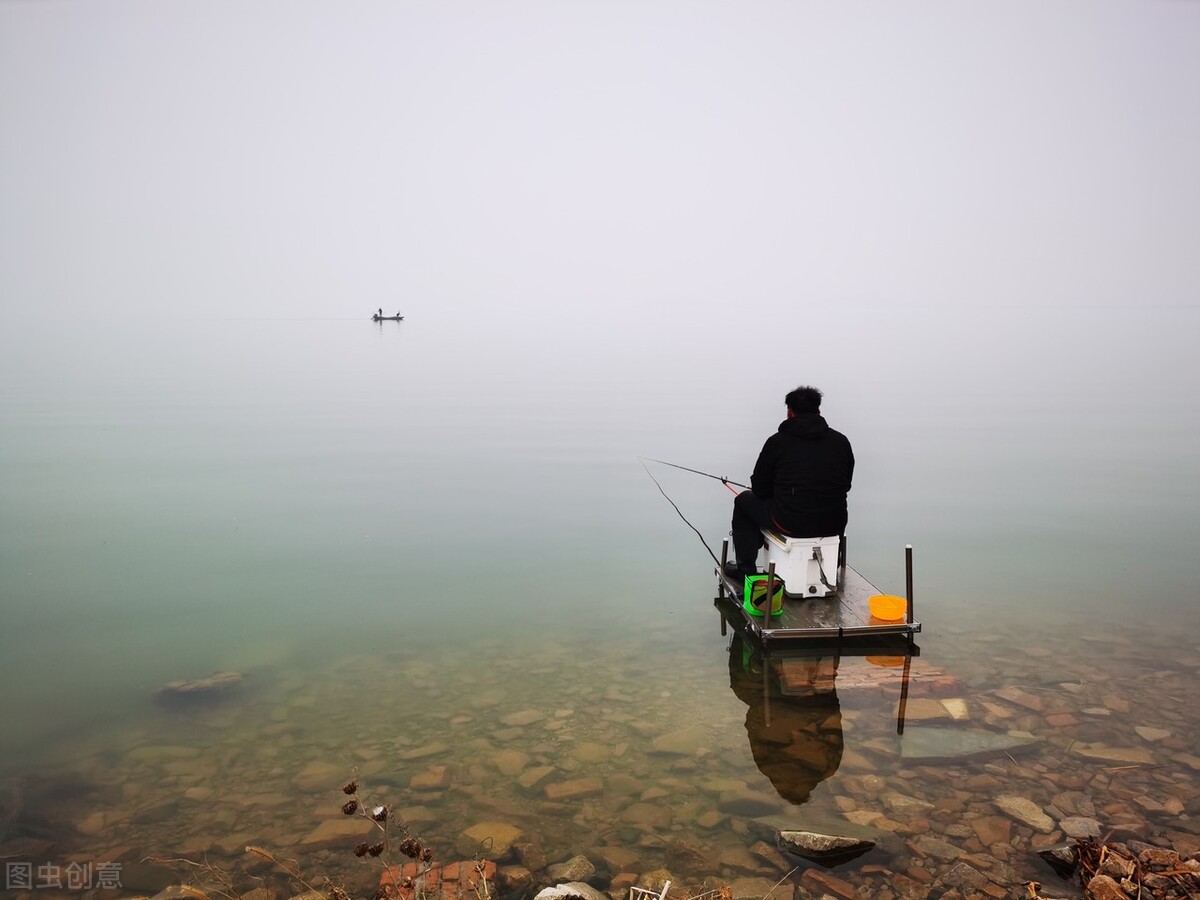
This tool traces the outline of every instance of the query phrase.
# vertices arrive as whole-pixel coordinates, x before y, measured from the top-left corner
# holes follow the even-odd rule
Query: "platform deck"
[[[920,622],[878,620],[871,617],[868,598],[881,592],[849,565],[843,567],[841,588],[836,594],[826,597],[784,597],[781,613],[770,616],[751,616],[742,606],[742,587],[722,571],[717,570],[719,596],[716,601],[726,617],[739,631],[743,630],[764,643],[833,642],[852,644],[865,650],[877,645],[890,645],[911,640],[911,636],[921,631]]]

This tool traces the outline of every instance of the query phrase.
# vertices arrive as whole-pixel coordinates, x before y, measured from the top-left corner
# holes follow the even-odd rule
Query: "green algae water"
[[[745,897],[786,874],[757,844],[782,822],[821,831],[868,830],[877,849],[837,872],[871,897],[886,884],[926,884],[963,859],[997,885],[1048,877],[1031,853],[1085,819],[1181,846],[1195,846],[1200,799],[1197,628],[1200,426],[1190,412],[1200,368],[1187,345],[1199,322],[1195,308],[1041,308],[1035,329],[1020,306],[964,314],[939,309],[936,339],[922,316],[854,308],[836,316],[847,339],[800,355],[772,354],[749,366],[722,326],[650,309],[638,327],[555,312],[533,322],[477,307],[469,318],[433,309],[381,324],[361,318],[246,320],[172,317],[59,333],[45,320],[5,334],[0,409],[0,845],[13,860],[123,862],[131,896],[170,875],[137,859],[205,856],[236,870],[246,843],[278,847],[360,888],[379,876],[350,854],[354,828],[338,830],[339,785],[354,772],[446,861],[471,855],[460,834],[475,822],[505,822],[523,835],[497,858],[534,874],[582,852],[605,878],[663,868],[697,890],[707,876],[738,882]],[[852,439],[859,464],[850,500],[849,561],[883,591],[903,593],[903,545],[915,545],[918,641],[908,724],[1026,736],[1032,744],[1010,754],[907,760],[897,721],[900,696],[883,663],[837,661],[834,703],[787,695],[778,672],[749,694],[719,623],[710,557],[640,469],[641,454],[743,479],[781,415],[783,393],[801,382],[826,390],[825,417]],[[716,550],[727,529],[732,494],[711,480],[665,469],[655,476]],[[180,705],[159,693],[166,683],[238,671],[238,687],[207,702]],[[1021,821],[994,804],[1008,794],[1033,801],[1051,823]],[[751,726],[763,699],[793,718],[786,734]],[[769,745],[795,765],[780,781],[762,761]]]

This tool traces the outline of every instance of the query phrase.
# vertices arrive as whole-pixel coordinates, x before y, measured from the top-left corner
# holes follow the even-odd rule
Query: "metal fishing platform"
[[[921,631],[921,624],[913,619],[912,576],[912,550],[909,546],[906,550],[906,609],[903,619],[883,620],[872,617],[869,598],[881,592],[858,572],[840,560],[837,572],[836,590],[827,596],[816,597],[784,595],[779,613],[753,615],[743,606],[743,586],[721,568],[717,568],[718,595],[713,602],[722,613],[722,635],[728,625],[766,649],[809,650],[820,653],[834,650],[840,655],[866,655],[889,651],[905,656],[920,655],[912,637]],[[774,577],[774,564],[770,565],[767,576]],[[727,545],[721,555],[727,558]]]

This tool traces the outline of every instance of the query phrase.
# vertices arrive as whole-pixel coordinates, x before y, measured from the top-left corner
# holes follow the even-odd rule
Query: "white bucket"
[[[793,597],[821,597],[833,594],[838,586],[838,562],[840,543],[839,536],[800,538],[786,538],[765,529],[763,533],[767,545],[764,570],[773,562],[776,574],[784,580],[787,595]],[[826,580],[832,588],[826,586]]]

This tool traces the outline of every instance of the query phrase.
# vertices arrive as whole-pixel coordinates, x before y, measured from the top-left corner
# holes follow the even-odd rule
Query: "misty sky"
[[[806,297],[843,304],[1195,304],[1200,292],[1200,2],[814,3],[790,2],[284,2],[3,0],[0,4],[0,301],[4,324],[64,309],[107,315],[185,309],[221,315],[359,316],[374,304],[463,308],[501,303],[548,309],[755,311]]]

